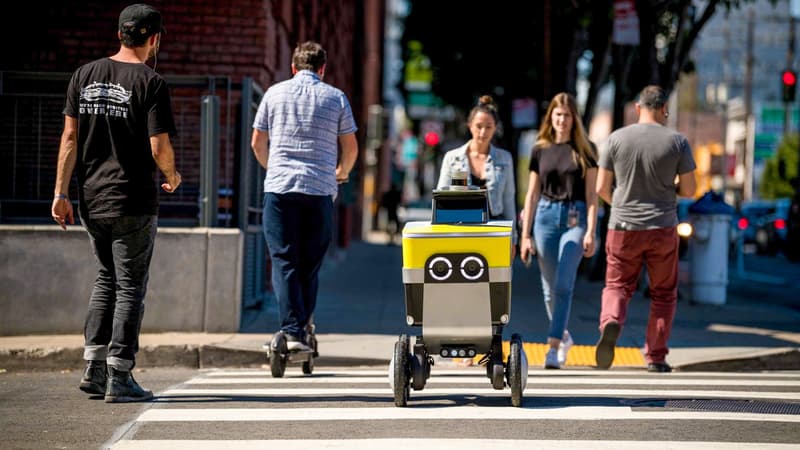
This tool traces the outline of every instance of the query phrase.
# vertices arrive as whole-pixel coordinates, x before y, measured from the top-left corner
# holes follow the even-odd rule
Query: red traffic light
[[[424,141],[426,145],[430,146],[434,146],[438,144],[440,140],[439,136],[436,132],[430,131],[424,134]]]
[[[796,75],[793,71],[785,70],[782,75],[782,80],[785,85],[794,86],[797,81],[797,79]]]

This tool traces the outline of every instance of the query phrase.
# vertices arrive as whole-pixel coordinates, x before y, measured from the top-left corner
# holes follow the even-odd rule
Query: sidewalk
[[[740,277],[731,267],[726,304],[722,305],[691,304],[685,297],[680,299],[671,337],[668,361],[676,370],[800,370],[800,295],[795,287],[800,276],[800,265],[781,266],[786,285],[762,285]],[[320,354],[316,366],[350,366],[388,364],[398,335],[403,332],[419,336],[421,329],[406,327],[401,274],[401,247],[386,244],[383,236],[377,234],[373,242],[354,242],[346,252],[334,254],[325,261],[320,277],[320,295],[315,316]],[[262,346],[278,328],[276,306],[271,304],[258,311],[245,311],[240,332],[229,334],[183,333],[143,333],[137,367],[263,367],[267,362]],[[82,335],[0,336],[0,370],[82,369]],[[548,325],[542,300],[538,269],[534,265],[527,270],[518,260],[514,266],[511,321],[504,331],[506,340],[514,333],[520,333],[527,344],[541,345],[545,342]],[[579,276],[568,329],[583,353],[588,352],[598,339],[597,321],[603,283]],[[627,322],[619,340],[618,346],[639,349],[643,346],[648,309],[648,300],[638,292],[630,304]],[[577,365],[568,360],[568,367],[592,367],[584,358]],[[541,366],[535,355],[529,359],[532,367]],[[439,362],[453,364],[452,359]]]

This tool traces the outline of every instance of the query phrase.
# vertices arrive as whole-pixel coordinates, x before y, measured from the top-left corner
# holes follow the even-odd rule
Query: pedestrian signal
[[[793,103],[795,99],[797,80],[797,76],[795,72],[791,70],[784,70],[782,74],[782,96],[783,102],[788,103]]]

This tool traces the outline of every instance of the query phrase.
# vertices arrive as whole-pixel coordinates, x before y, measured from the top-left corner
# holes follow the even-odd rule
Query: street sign
[[[433,73],[430,60],[422,51],[422,44],[418,41],[410,41],[408,44],[409,56],[405,66],[405,88],[409,91],[430,91],[433,77]]]
[[[779,103],[768,103],[762,105],[758,112],[756,120],[756,127],[754,139],[754,161],[758,162],[772,157],[775,153],[780,142],[783,138],[784,132],[785,108],[783,104]],[[800,118],[800,109],[796,106],[792,105],[788,130],[791,132],[797,130],[798,119]]]
[[[634,0],[614,0],[614,16],[612,36],[612,43],[619,45],[639,45],[640,41],[640,26]]]

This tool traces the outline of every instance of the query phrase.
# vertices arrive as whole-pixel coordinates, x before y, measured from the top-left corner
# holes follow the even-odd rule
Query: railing
[[[239,227],[244,234],[242,308],[260,308],[270,293],[269,263],[261,227],[262,182],[265,174],[251,153],[250,140],[253,119],[264,90],[248,77],[239,84],[232,83],[229,77],[207,76],[165,76],[170,89],[177,130],[177,134],[172,140],[176,158],[176,165],[183,178],[182,186],[173,194],[160,193],[159,226]],[[0,72],[0,204],[0,223],[29,224],[52,224],[50,213],[60,138],[63,127],[63,106],[70,74],[39,72]],[[77,199],[77,184],[74,179],[70,184],[70,198]]]

